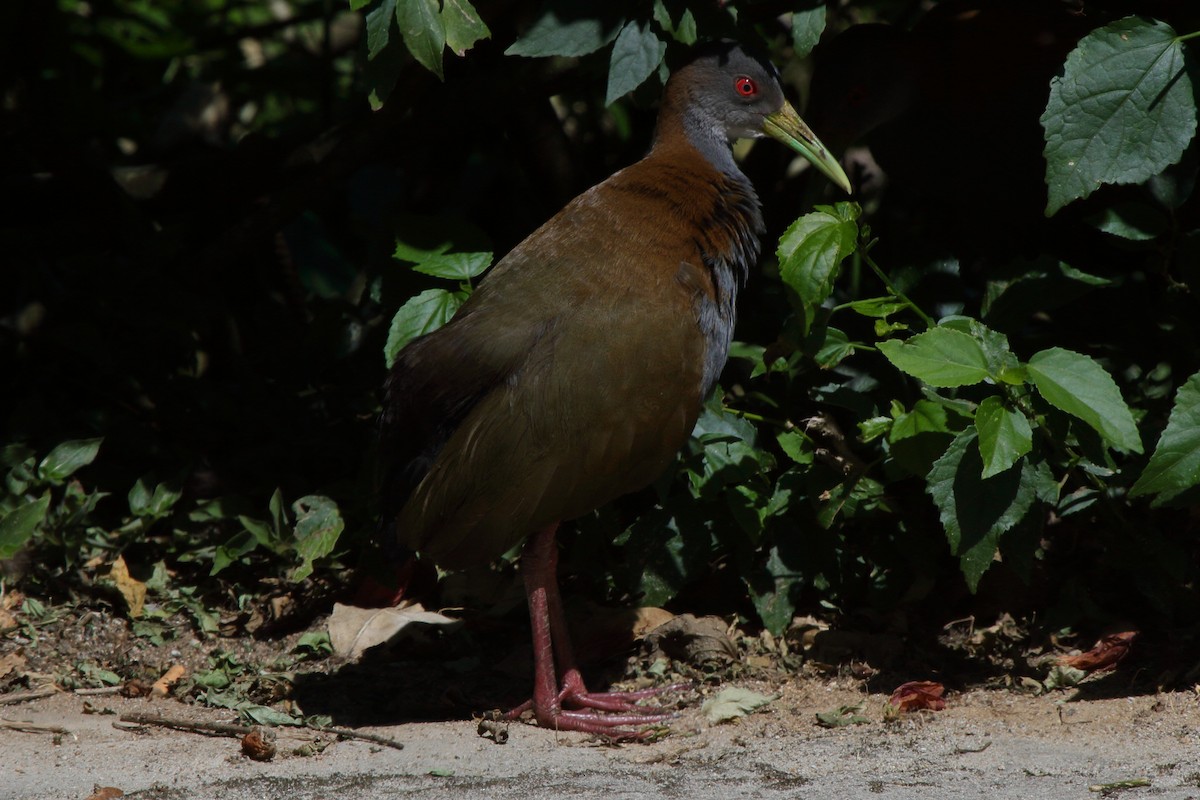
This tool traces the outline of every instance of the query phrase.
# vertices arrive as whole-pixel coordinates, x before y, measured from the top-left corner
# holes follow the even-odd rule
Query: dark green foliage
[[[291,582],[327,578],[354,564],[376,525],[371,453],[383,371],[407,341],[448,321],[489,265],[575,194],[643,153],[654,123],[652,103],[675,60],[691,42],[732,36],[766,48],[788,78],[806,76],[828,43],[873,20],[911,27],[909,4],[868,0],[833,5],[737,3],[413,0],[352,0],[349,9],[296,0],[284,21],[265,3],[125,3],[93,7],[66,1],[5,11],[6,30],[22,29],[6,104],[6,188],[23,202],[0,232],[7,265],[0,282],[0,353],[9,388],[0,404],[5,484],[0,500],[0,558],[35,555],[20,578],[51,592],[76,591],[79,569],[100,578],[119,554],[150,591],[151,607],[137,629],[151,638],[170,635],[165,615],[183,610],[201,630],[215,631],[214,597],[244,599],[262,577]],[[582,590],[614,600],[743,615],[779,632],[798,610],[921,610],[933,624],[976,610],[968,591],[1007,591],[1000,604],[1041,612],[1058,624],[1196,621],[1196,499],[1200,494],[1200,223],[1192,15],[1156,21],[1115,0],[1082,17],[1093,28],[1032,90],[1011,77],[1014,94],[1047,93],[1036,115],[1018,109],[1045,192],[1002,215],[987,203],[1006,183],[916,186],[900,161],[882,193],[867,179],[854,203],[837,198],[810,174],[791,174],[783,151],[757,144],[743,160],[768,213],[767,259],[746,290],[730,365],[677,466],[651,489],[582,520],[564,534],[564,566]],[[859,138],[884,155],[898,128],[884,126]],[[922,129],[924,153],[951,152],[935,124]],[[971,152],[970,172],[1005,153]]]

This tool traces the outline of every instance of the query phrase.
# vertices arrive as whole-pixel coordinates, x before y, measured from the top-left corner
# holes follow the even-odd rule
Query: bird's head
[[[715,42],[698,47],[685,65],[673,72],[666,86],[666,106],[677,108],[686,128],[727,141],[768,136],[777,139],[802,155],[836,184],[850,193],[851,185],[843,169],[785,98],[775,67],[766,59],[750,53],[733,42]]]

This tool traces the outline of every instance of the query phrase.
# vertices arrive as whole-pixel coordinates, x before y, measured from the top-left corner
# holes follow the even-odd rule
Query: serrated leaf
[[[38,474],[41,479],[55,483],[60,483],[79,469],[93,462],[98,454],[103,438],[95,438],[66,441],[55,447],[39,464]]]
[[[716,724],[733,720],[742,717],[767,704],[777,699],[778,695],[768,696],[746,689],[735,687],[730,687],[723,690],[703,703],[701,709],[710,723]]]
[[[1032,449],[1032,432],[1028,421],[1023,414],[1006,407],[999,396],[992,395],[982,400],[976,412],[975,423],[983,465],[982,478],[989,478],[1007,470]]]
[[[1190,377],[1179,389],[1166,426],[1145,469],[1130,491],[1132,497],[1157,493],[1156,504],[1160,504],[1200,482],[1200,371]]]
[[[820,306],[830,295],[842,261],[854,251],[858,233],[857,219],[859,212],[857,204],[842,202],[833,208],[825,207],[800,217],[788,228],[780,239],[777,251],[781,279],[798,294],[808,307]]]
[[[806,56],[817,44],[826,26],[826,7],[822,4],[814,8],[794,12],[792,18],[791,31],[794,54],[798,59]]]
[[[1096,362],[1087,356],[1060,347],[1037,352],[1027,363],[1029,378],[1045,400],[1053,406],[1082,420],[1096,430],[1110,446],[1121,452],[1142,453],[1143,447],[1131,413],[1111,376]]]
[[[51,492],[47,491],[40,497],[21,504],[0,518],[0,559],[10,558],[18,552],[32,536],[46,515],[51,499]]]
[[[958,435],[928,473],[926,490],[936,503],[952,554],[960,558],[960,568],[971,591],[975,591],[982,576],[992,563],[1001,536],[1024,518],[1037,496],[1038,469],[1025,460],[1020,469],[1013,468],[988,479],[982,478],[983,464],[977,444],[976,430],[969,428]]]
[[[399,352],[412,340],[435,330],[448,322],[466,299],[466,295],[461,292],[452,292],[441,289],[429,289],[408,300],[394,315],[389,331],[384,353],[387,366],[390,368]]]
[[[812,441],[798,431],[792,430],[778,434],[777,441],[784,453],[794,462],[798,464],[811,464],[814,458]]]
[[[491,263],[493,256],[492,252],[475,252],[473,253],[454,253],[432,256],[414,266],[413,270],[427,275],[461,281],[466,281],[477,276],[486,270]]]
[[[491,245],[485,233],[476,226],[452,216],[406,215],[396,220],[394,259],[416,265],[453,252],[470,254],[491,251]]]
[[[909,306],[907,303],[891,296],[884,296],[849,302],[846,306],[861,315],[871,318],[885,318]]]
[[[366,15],[365,21],[367,36],[367,44],[368,60],[373,60],[389,44],[391,26],[396,14],[396,0],[382,0],[381,4]]]
[[[506,49],[505,54],[532,57],[561,56],[582,56],[596,51],[614,40],[625,22],[623,17],[613,15],[611,7],[606,4],[599,6],[580,0],[560,0],[549,4],[548,8],[517,41]]]
[[[441,20],[444,28],[446,45],[458,56],[463,56],[478,40],[490,38],[491,32],[469,0],[442,0]]]
[[[606,97],[606,105],[610,105],[625,94],[634,90],[655,72],[666,51],[666,43],[660,41],[646,21],[632,21],[623,27],[616,39],[611,54]]]
[[[296,519],[294,534],[295,550],[302,559],[302,563],[294,569],[289,578],[293,582],[301,581],[312,572],[314,560],[325,557],[333,550],[344,528],[344,524],[337,503],[329,498],[318,495],[310,495],[298,499],[292,506]]]
[[[938,327],[912,337],[902,342],[898,340],[890,340],[879,343],[879,349],[892,364],[902,371],[932,386],[939,387],[955,387],[979,383],[990,375],[987,358],[979,342],[973,336],[951,328]]]
[[[1086,197],[1103,184],[1141,183],[1179,160],[1196,131],[1196,107],[1186,63],[1185,50],[1172,28],[1161,21],[1129,16],[1086,35],[1067,58],[1062,75],[1052,79],[1049,102],[1041,120],[1045,131],[1048,195],[1047,216],[1073,200]]]
[[[396,9],[396,18],[399,30],[406,46],[417,62],[436,75],[440,80],[444,79],[442,58],[446,40],[446,30],[439,13],[438,0],[397,0]]]

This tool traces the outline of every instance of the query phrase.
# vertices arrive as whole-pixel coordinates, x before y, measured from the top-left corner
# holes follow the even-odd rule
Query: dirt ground
[[[297,728],[272,727],[277,753],[269,762],[246,758],[239,738],[122,722],[121,715],[150,714],[185,723],[235,723],[235,711],[200,705],[195,691],[154,699],[61,689],[50,696],[13,704],[14,694],[37,685],[71,686],[63,675],[85,676],[84,663],[120,674],[154,676],[177,662],[193,673],[212,663],[214,641],[182,637],[157,646],[132,635],[121,617],[89,611],[40,628],[35,636],[11,626],[0,640],[0,673],[9,662],[9,683],[0,690],[0,800],[85,800],[97,786],[119,788],[125,796],[167,800],[356,799],[382,796],[568,798],[847,798],[1011,798],[1025,800],[1119,796],[1200,800],[1200,688],[1156,693],[1126,668],[1077,688],[1032,695],[1018,681],[1005,688],[985,688],[985,682],[951,682],[945,710],[908,713],[886,723],[884,710],[895,681],[860,664],[827,671],[813,670],[814,658],[764,657],[757,638],[739,638],[735,662],[682,695],[667,697],[680,710],[669,735],[654,743],[613,745],[516,722],[508,724],[505,744],[480,735],[471,714],[520,697],[528,679],[527,643],[508,626],[441,638],[421,657],[376,659],[353,665],[330,659],[296,662],[293,653],[299,634],[265,642],[246,637],[219,640],[216,649],[254,667],[246,672],[257,677],[286,666],[286,681],[254,679],[247,692],[263,703],[332,717],[333,724],[398,741],[404,749]],[[702,702],[731,685],[775,697],[761,709],[733,721],[714,725],[702,712]],[[817,725],[817,715],[853,705],[866,724],[829,728]],[[276,699],[262,695],[286,686]]]
[[[95,786],[120,788],[128,797],[167,799],[318,798],[519,796],[525,798],[850,798],[1079,798],[1121,794],[1161,798],[1200,798],[1200,702],[1194,692],[1069,702],[1067,694],[1033,697],[1006,690],[975,690],[950,697],[945,711],[913,713],[889,724],[881,721],[885,695],[866,695],[837,681],[802,679],[775,686],[749,682],[746,688],[780,693],[776,701],[733,723],[709,725],[694,706],[672,725],[673,734],[653,744],[601,745],[575,734],[561,734],[518,723],[510,724],[505,745],[479,736],[474,721],[415,722],[362,728],[402,742],[403,751],[296,729],[276,729],[278,756],[264,764],[243,757],[238,739],[117,723],[120,714],[153,713],[181,720],[232,722],[231,712],[185,705],[175,701],[81,696],[66,693],[0,709],[0,718],[66,728],[65,735],[0,730],[0,797],[4,800],[66,800],[88,798]],[[827,730],[814,724],[817,712],[859,703],[871,723]],[[294,751],[315,741],[326,746],[314,755],[296,755]],[[1099,787],[1129,781],[1144,784],[1135,788]]]

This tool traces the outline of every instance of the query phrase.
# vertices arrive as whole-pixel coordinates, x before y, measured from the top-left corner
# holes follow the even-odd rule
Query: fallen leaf
[[[909,681],[896,688],[889,701],[890,705],[899,711],[907,712],[925,709],[935,711],[942,710],[947,706],[942,696],[945,690],[942,684],[930,681]]]
[[[0,656],[0,678],[4,678],[10,673],[16,670],[19,670],[25,666],[26,660],[21,651],[16,651]]]
[[[1063,665],[1054,665],[1043,683],[1046,690],[1061,689],[1077,686],[1088,674],[1082,670]]]
[[[837,709],[816,714],[817,723],[822,727],[829,728],[836,728],[870,723],[870,719],[857,713],[862,710],[862,704],[841,706]]]
[[[712,724],[726,722],[744,716],[777,699],[779,695],[768,696],[749,690],[735,687],[731,687],[723,690],[702,704],[701,710]]]
[[[94,785],[93,793],[85,800],[111,800],[124,796],[124,792],[118,788],[114,787],[102,787]]]
[[[123,556],[118,556],[112,566],[108,577],[115,585],[127,604],[130,618],[139,618],[142,614],[147,591],[146,584],[132,577]]]
[[[1059,657],[1058,663],[1062,665],[1085,671],[1099,671],[1111,669],[1128,654],[1133,641],[1138,635],[1138,630],[1105,635],[1095,645],[1091,650],[1075,655]]]
[[[727,624],[721,618],[712,616],[699,617],[689,614],[682,614],[659,626],[646,635],[645,640],[650,651],[649,660],[665,657],[697,666],[731,663],[738,658],[737,646],[732,642],[726,632]]]
[[[241,745],[243,754],[255,761],[270,761],[276,753],[276,748],[274,743],[275,735],[273,731],[265,731],[260,728],[254,728],[242,738]]]
[[[179,664],[175,664],[155,682],[151,688],[151,695],[158,697],[164,697],[169,693],[170,687],[179,681],[184,675],[186,671],[185,667]]]
[[[426,611],[418,603],[401,608],[361,608],[335,603],[328,625],[330,640],[335,652],[339,655],[355,660],[365,651],[373,646],[394,640],[403,630],[407,634],[426,626],[445,626],[447,630],[460,626],[462,622],[435,612]]]

